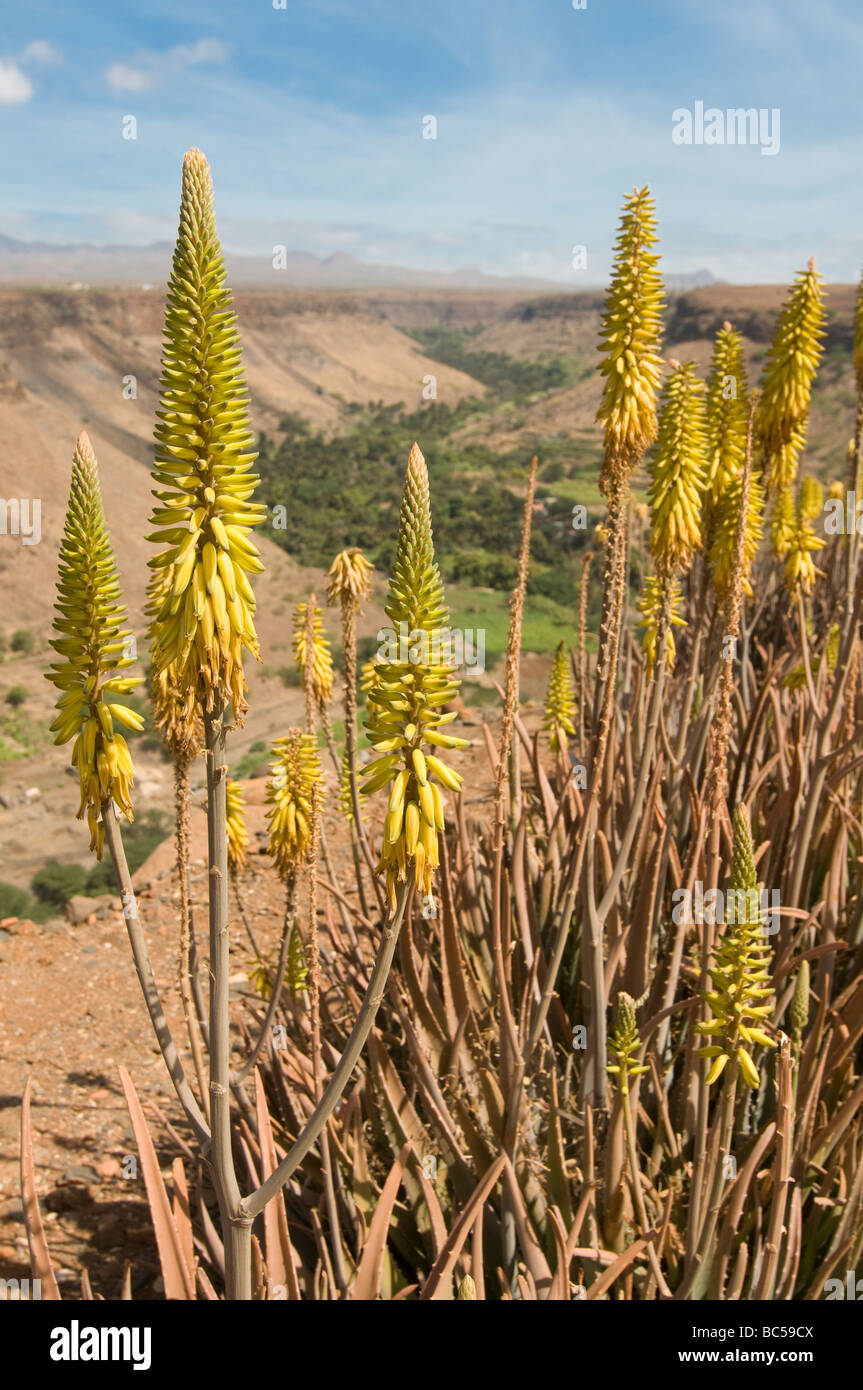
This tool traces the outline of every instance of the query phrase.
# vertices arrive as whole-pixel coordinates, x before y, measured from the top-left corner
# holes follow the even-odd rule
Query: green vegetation
[[[10,645],[13,652],[24,655],[30,654],[34,650],[35,640],[33,633],[27,629],[17,629],[12,636]]]
[[[29,695],[27,688],[20,684],[12,687],[8,690],[5,696],[5,702],[13,708],[19,708],[27,699]]]
[[[458,441],[452,437],[464,420],[482,408],[482,402],[468,401],[453,408],[439,403],[413,413],[379,403],[366,410],[347,408],[348,431],[331,439],[313,430],[303,418],[293,414],[282,419],[283,437],[278,441],[261,436],[261,492],[269,508],[268,534],[300,563],[325,569],[338,550],[359,544],[384,574],[391,568],[404,456],[415,438],[421,439],[435,488],[434,525],[437,551],[448,583],[490,589],[507,596],[514,583],[523,509],[523,486],[531,452],[538,452],[546,470],[553,463],[552,476],[538,492],[539,506],[534,517],[530,592],[570,608],[577,589],[582,550],[592,542],[592,527],[604,512],[596,482],[596,449],[562,439],[531,440],[526,447],[500,454],[484,443]],[[574,500],[588,507],[588,526],[575,532],[571,524]],[[286,668],[281,674],[286,684],[294,683]]]

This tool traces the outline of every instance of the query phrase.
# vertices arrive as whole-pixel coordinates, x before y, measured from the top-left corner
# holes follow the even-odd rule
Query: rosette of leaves
[[[60,658],[45,675],[61,693],[51,728],[57,746],[74,739],[71,762],[78,770],[80,790],[79,820],[86,816],[90,833],[90,848],[101,860],[104,841],[103,804],[111,799],[130,821],[134,818],[131,799],[134,771],[128,746],[119,728],[142,731],[143,718],[119,699],[139,685],[142,679],[119,674],[134,664],[132,638],[127,628],[115,559],[103,510],[96,458],[87,434],[82,431],[76,443],[68,504],[60,550],[52,646]]]

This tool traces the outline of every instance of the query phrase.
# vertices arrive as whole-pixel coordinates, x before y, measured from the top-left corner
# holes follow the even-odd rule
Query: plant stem
[[[226,1267],[226,1295],[229,1300],[251,1300],[251,1257],[250,1224],[239,1212],[241,1196],[235,1172],[232,1148],[230,1112],[230,1064],[228,886],[224,701],[218,700],[212,713],[205,713],[208,823],[210,962],[210,1088],[213,1176],[222,1217]]]
[[[209,1149],[211,1140],[209,1127],[187,1080],[169,1027],[167,1023],[150,961],[145,938],[138,915],[137,905],[113,802],[109,799],[102,803],[102,818],[105,828],[105,838],[111,856],[121,893],[124,916],[137,974],[158,1043],[179,1100],[201,1144],[205,1156]]]
[[[380,944],[370,980],[353,1029],[327,1087],[305,1127],[283,1160],[266,1181],[240,1204],[240,1213],[251,1221],[280,1190],[316,1142],[329,1117],[333,1112],[346,1086],[370,1032],[384,993],[414,877],[410,870],[407,880],[400,888],[394,913],[383,925]]]

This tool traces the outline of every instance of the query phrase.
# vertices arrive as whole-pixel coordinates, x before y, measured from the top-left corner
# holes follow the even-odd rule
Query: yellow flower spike
[[[826,544],[825,540],[815,534],[811,520],[819,515],[823,502],[823,492],[819,483],[814,478],[804,478],[801,483],[795,525],[787,554],[785,569],[785,582],[790,594],[794,595],[799,587],[805,596],[812,593],[818,571],[811,556]]]
[[[567,735],[574,738],[576,733],[573,721],[575,712],[572,676],[569,659],[564,641],[560,641],[555,652],[544,709],[543,726],[549,733],[549,743],[552,750],[565,752],[567,748]]]
[[[88,436],[82,431],[75,446],[69,498],[58,566],[56,617],[51,645],[62,660],[53,663],[46,676],[61,693],[57,704],[58,714],[51,726],[57,745],[74,740],[71,762],[78,769],[80,789],[79,819],[86,817],[90,833],[90,848],[101,860],[104,838],[101,803],[110,797],[129,820],[133,819],[131,796],[133,765],[124,737],[117,731],[117,724],[138,731],[144,727],[142,717],[115,698],[133,690],[142,680],[117,674],[133,664],[116,566],[102,506],[97,462]]]
[[[720,599],[727,595],[732,579],[737,528],[742,496],[742,476],[736,476],[729,482],[719,497],[713,515],[712,539],[710,547],[709,558],[714,588]],[[753,596],[750,577],[763,533],[764,489],[760,474],[753,470],[750,476],[747,512],[743,536],[742,573],[743,590],[747,597]]]
[[[600,485],[607,496],[614,479],[628,474],[656,436],[656,398],[660,380],[659,346],[663,300],[662,280],[657,269],[659,258],[651,249],[657,242],[655,204],[647,186],[627,197],[620,222],[610,285],[603,316],[600,373],[606,380],[597,418],[605,427],[605,450]]]
[[[768,351],[762,393],[756,413],[755,428],[765,459],[765,481],[768,496],[773,497],[794,482],[799,455],[805,442],[812,383],[820,360],[825,316],[820,276],[815,268],[814,260],[810,260],[806,270],[799,272],[780,314],[773,341]]]
[[[226,783],[226,808],[228,864],[232,871],[237,872],[245,867],[249,842],[245,826],[245,806],[242,790],[238,782],[229,778]]]
[[[332,699],[334,674],[330,643],[324,630],[321,610],[315,606],[313,617],[313,637],[311,657],[311,678],[312,692],[319,705],[328,703]],[[307,604],[302,602],[295,606],[294,615],[293,651],[301,674],[305,675],[307,662],[306,642]]]
[[[251,500],[259,480],[250,470],[255,460],[236,323],[214,219],[212,182],[207,161],[197,148],[184,157],[179,230],[168,287],[156,442],[154,531],[148,539],[164,548],[149,563],[154,570],[172,570],[151,627],[153,671],[174,686],[170,699],[182,701],[180,716],[191,723],[196,710],[212,711],[218,701],[231,704],[235,721],[241,722],[246,709],[243,649],[261,659],[254,624],[254,596],[247,576],[264,568],[249,533],[265,519],[265,508]]]
[[[746,375],[740,334],[726,321],[716,335],[707,388],[706,407],[706,483],[704,502],[707,513],[713,514],[728,486],[741,475],[745,458],[748,408]]]
[[[647,673],[651,677],[655,668],[663,599],[663,583],[669,586],[670,621],[666,637],[666,666],[669,673],[674,670],[676,658],[676,646],[672,627],[688,625],[679,612],[682,596],[676,575],[665,581],[660,581],[656,575],[647,576],[644,592],[636,605],[643,618],[637,626],[645,628],[641,646],[646,655]]]
[[[418,890],[428,896],[438,862],[437,831],[442,829],[442,803],[435,800],[431,777],[454,790],[460,780],[441,758],[427,750],[430,743],[434,749],[467,747],[466,741],[438,731],[450,718],[444,708],[458,691],[447,628],[448,616],[442,583],[434,555],[427,468],[422,454],[415,443],[409,455],[401,507],[396,558],[385,610],[392,626],[394,649],[363,670],[363,685],[367,698],[367,736],[377,754],[400,753],[392,764],[378,758],[362,771],[367,792],[391,787],[378,870],[385,875],[389,905],[396,902],[396,882],[405,881],[408,865],[413,864]],[[401,637],[407,637],[408,650],[402,651]]]
[[[290,881],[308,860],[312,845],[311,831],[314,787],[322,785],[322,775],[315,738],[294,727],[286,736],[273,744],[274,755],[266,796],[269,807],[267,814],[269,837],[268,849],[284,881]]]
[[[729,1060],[736,1059],[743,1081],[754,1090],[760,1083],[759,1074],[745,1043],[776,1046],[758,1023],[772,1013],[774,999],[768,968],[770,948],[764,932],[750,826],[746,809],[742,804],[735,814],[732,862],[729,888],[726,894],[726,929],[716,948],[713,966],[709,973],[715,989],[702,994],[715,1017],[696,1025],[696,1032],[711,1039],[711,1045],[699,1050],[700,1055],[714,1057],[706,1083],[711,1085],[722,1073]]]
[[[702,500],[707,474],[704,384],[696,377],[694,363],[679,364],[671,358],[672,371],[664,389],[657,440],[650,464],[651,548],[658,577],[687,569],[702,541],[701,520]]]
[[[351,601],[357,606],[371,597],[371,577],[374,567],[365,557],[357,546],[339,553],[335,558],[328,573],[327,599],[331,603]]]
[[[647,1072],[649,1068],[634,1061],[634,1055],[639,1051],[641,1044],[636,1018],[636,1001],[627,993],[621,992],[617,997],[614,1027],[608,1041],[609,1050],[615,1060],[607,1068],[608,1072],[618,1077],[622,1094],[628,1094],[630,1079]]]

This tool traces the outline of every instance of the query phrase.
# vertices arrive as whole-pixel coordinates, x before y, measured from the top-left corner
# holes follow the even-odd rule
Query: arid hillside
[[[143,641],[152,428],[157,399],[163,300],[160,290],[36,290],[0,289],[0,498],[40,500],[40,543],[25,545],[21,535],[0,535],[0,577],[4,599],[0,629],[0,880],[26,886],[46,856],[87,864],[86,837],[72,818],[77,805],[75,782],[62,771],[66,753],[53,749],[48,731],[53,693],[42,675],[52,655],[47,643],[73,442],[80,428],[87,428],[100,460],[104,500],[134,630]],[[435,377],[438,404],[453,408],[473,397],[471,408],[453,416],[450,454],[482,445],[491,461],[464,474],[465,498],[480,478],[494,485],[494,457],[511,451],[561,459],[540,495],[540,509],[577,500],[602,505],[595,483],[595,412],[601,383],[594,369],[602,299],[597,293],[527,297],[517,291],[381,289],[350,292],[244,290],[236,295],[255,428],[277,440],[281,420],[290,413],[330,440],[352,429],[372,407],[403,405],[406,414],[433,407],[423,400],[423,378]],[[322,585],[321,570],[302,565],[263,537],[267,569],[257,588],[264,666],[250,671],[251,709],[247,727],[231,743],[235,761],[269,741],[301,714],[298,692],[279,675],[291,664],[291,607],[298,597]],[[728,317],[743,330],[751,381],[757,380],[784,289],[716,285],[668,297],[666,352],[707,365],[716,328]],[[824,362],[814,392],[807,466],[832,477],[843,467],[842,427],[852,431],[854,393],[850,354],[854,289],[839,285],[828,290],[829,321]],[[170,807],[170,769],[154,750],[137,752],[139,808]],[[499,383],[531,364],[560,366],[559,374],[511,391]],[[373,604],[364,618],[364,635],[376,633],[382,610]],[[545,658],[537,658],[530,695],[543,688]],[[567,599],[547,619],[553,625],[567,622]],[[499,486],[518,491],[520,473],[498,478]],[[289,458],[283,482],[286,506],[291,505]],[[335,619],[327,615],[333,641],[339,641]],[[6,701],[17,687],[19,705]]]

